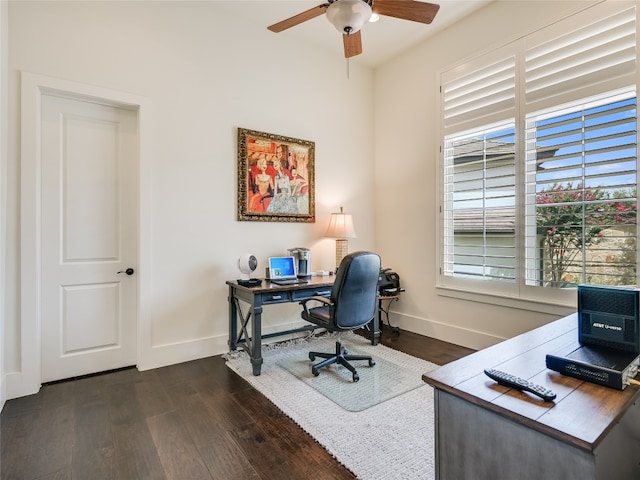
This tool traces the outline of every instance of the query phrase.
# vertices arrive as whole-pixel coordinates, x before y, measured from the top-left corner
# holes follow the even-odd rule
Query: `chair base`
[[[375,363],[371,356],[363,355],[352,355],[348,353],[339,341],[336,341],[336,346],[335,353],[315,352],[309,352],[309,360],[314,361],[316,357],[324,358],[325,360],[311,366],[314,377],[319,375],[319,369],[337,363],[348,369],[352,374],[352,378],[354,382],[360,381],[355,367],[348,362],[355,360],[367,360],[370,368],[375,365]]]

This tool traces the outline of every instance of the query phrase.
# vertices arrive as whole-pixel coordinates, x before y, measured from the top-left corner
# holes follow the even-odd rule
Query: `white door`
[[[47,382],[136,364],[137,283],[138,163],[137,113],[127,109],[45,93],[42,97],[41,147],[41,255],[42,381]],[[124,273],[127,269],[134,269],[131,275]]]

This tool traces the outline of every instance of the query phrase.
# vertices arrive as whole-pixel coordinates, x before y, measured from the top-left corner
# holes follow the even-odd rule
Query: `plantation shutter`
[[[636,44],[635,31],[636,7],[632,6],[620,12],[620,2],[605,2],[541,30],[525,38],[525,94],[526,112],[539,111],[631,85],[636,83]]]
[[[562,287],[582,283],[620,285],[636,283],[637,111],[636,106],[636,6],[620,10],[619,2],[606,2],[542,30],[526,38],[525,57],[525,263],[526,284],[532,286]]]
[[[516,96],[515,89],[515,55],[509,47],[493,52],[473,61],[443,73],[441,78],[443,123],[445,136],[457,132],[467,131],[484,125],[502,122],[506,119],[515,119]]]
[[[449,276],[514,281],[515,275],[515,107],[515,56],[510,47],[492,53],[462,67],[443,73],[442,81],[443,122],[445,133],[444,157],[443,238],[443,273]]]

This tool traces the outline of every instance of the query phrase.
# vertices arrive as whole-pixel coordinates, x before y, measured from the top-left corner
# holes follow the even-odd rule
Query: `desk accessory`
[[[546,355],[546,366],[550,369],[566,375],[620,390],[624,389],[630,384],[637,373],[640,360],[638,353],[616,350],[604,347],[586,346],[580,346],[576,348],[575,344]]]
[[[248,278],[242,278],[237,280],[238,284],[244,286],[256,286],[261,284],[261,280],[256,278],[250,278],[251,273],[257,268],[258,262],[256,257],[253,254],[247,253],[242,254],[238,260],[238,268],[242,274]]]
[[[297,265],[294,256],[284,256],[282,257],[268,257],[268,266],[266,272],[266,278],[270,280],[297,280]]]
[[[336,272],[342,260],[348,254],[348,238],[356,238],[356,234],[354,228],[352,215],[343,213],[343,207],[340,207],[340,213],[331,213],[331,218],[325,236],[333,238],[336,238]]]
[[[519,390],[529,392],[541,398],[545,401],[551,401],[556,398],[556,394],[546,387],[533,383],[509,373],[495,369],[485,369],[484,372],[487,376],[502,385]]]
[[[298,278],[308,278],[312,276],[311,267],[311,253],[310,249],[302,247],[297,247],[288,249],[288,255],[293,256],[296,263],[296,268]]]
[[[640,353],[640,289],[632,288],[592,285],[578,285],[578,314],[579,342],[583,345],[593,345],[606,347],[614,349]]]

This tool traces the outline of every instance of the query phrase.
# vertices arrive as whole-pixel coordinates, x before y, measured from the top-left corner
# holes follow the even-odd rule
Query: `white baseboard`
[[[140,353],[137,368],[142,371],[198,359],[207,357],[221,353],[228,350],[227,343],[227,336],[220,336],[210,337],[184,342],[154,346]]]
[[[496,344],[506,339],[482,332],[472,330],[446,324],[428,319],[420,318],[396,312],[392,312],[393,316],[393,325],[405,330],[476,350],[480,350]]]
[[[20,372],[7,373],[4,379],[5,396],[4,399],[8,400],[38,393],[40,388],[40,384],[38,384],[33,381],[29,381],[24,373]]]
[[[142,371],[157,368],[225,353],[229,351],[228,342],[228,334],[224,334],[190,341],[156,346],[152,347],[139,356],[138,369]],[[311,325],[301,320],[300,322],[289,322],[279,325],[272,325],[268,327],[263,326],[262,333],[264,335],[294,329],[301,327]],[[279,336],[267,339],[263,339],[263,344],[278,341],[282,341],[301,335],[299,334],[288,334],[290,335]]]

